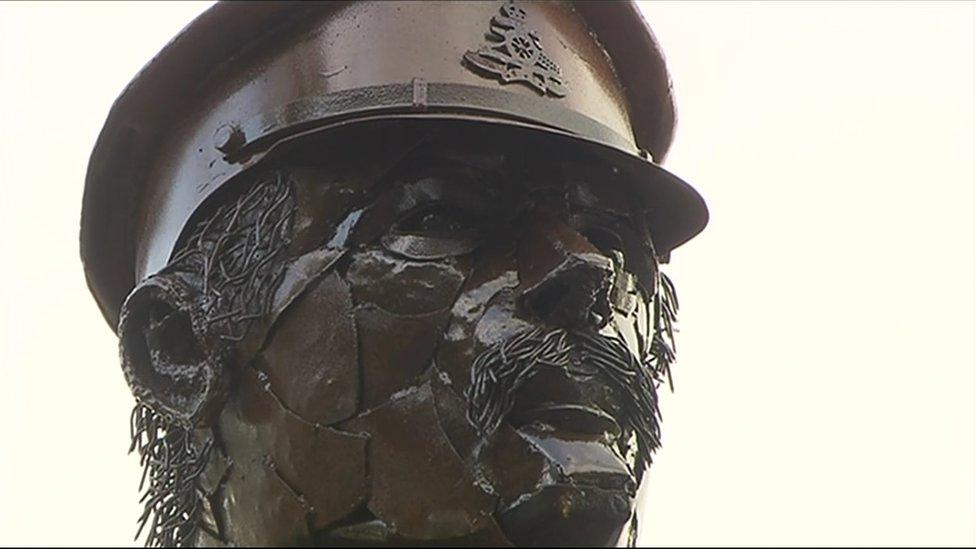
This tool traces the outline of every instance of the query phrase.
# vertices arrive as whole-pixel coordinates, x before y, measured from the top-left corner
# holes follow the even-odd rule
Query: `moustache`
[[[655,369],[637,359],[620,337],[605,336],[590,332],[569,330],[561,328],[532,328],[519,333],[479,354],[472,363],[471,382],[465,393],[469,405],[467,415],[468,420],[480,435],[486,437],[494,433],[514,406],[514,396],[521,387],[543,368],[559,368],[570,374],[594,375],[611,386],[622,399],[623,418],[615,418],[632,427],[636,439],[638,463],[638,479],[651,460],[651,455],[660,445],[660,415],[657,391],[659,380]]]

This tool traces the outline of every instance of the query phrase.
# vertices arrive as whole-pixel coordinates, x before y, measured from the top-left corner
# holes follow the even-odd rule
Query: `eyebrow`
[[[447,201],[479,211],[491,210],[497,201],[499,188],[497,175],[486,169],[468,164],[452,159],[432,159],[431,164],[418,167],[409,174],[397,177],[399,187],[405,193],[397,205],[398,212],[403,212],[423,204],[438,201]]]

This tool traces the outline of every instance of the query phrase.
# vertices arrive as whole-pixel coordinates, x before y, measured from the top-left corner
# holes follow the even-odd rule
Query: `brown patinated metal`
[[[82,221],[82,254],[93,295],[120,338],[123,370],[138,403],[132,417],[133,445],[145,466],[143,527],[149,545],[609,545],[634,540],[635,494],[660,438],[657,392],[674,359],[675,290],[657,266],[705,226],[708,211],[694,189],[656,164],[667,153],[675,115],[663,59],[635,6],[626,2],[364,2],[218,4],[194,22],[140,73],[113,108],[90,161]]]

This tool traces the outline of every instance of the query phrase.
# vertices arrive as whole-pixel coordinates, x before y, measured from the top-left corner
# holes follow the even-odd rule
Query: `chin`
[[[382,521],[367,515],[353,518],[346,524],[322,530],[314,535],[315,544],[324,546],[347,547],[401,546],[422,547],[477,546],[513,546],[540,547],[597,546],[612,547],[618,544],[632,514],[634,497],[624,489],[608,489],[585,485],[558,483],[547,485],[535,492],[527,495],[499,513],[497,529],[493,526],[462,537],[422,540],[405,538],[397,535]]]
[[[612,433],[583,432],[534,422],[517,428],[516,433],[544,456],[549,464],[549,476],[539,482],[536,489],[521,496],[498,512],[498,522],[506,537],[516,546],[615,546],[634,511],[636,481],[630,467],[621,456]],[[589,413],[574,408],[574,415]]]
[[[576,484],[551,484],[524,498],[499,515],[500,525],[507,538],[516,546],[615,546],[631,516],[634,500],[632,495],[621,489],[608,489]]]

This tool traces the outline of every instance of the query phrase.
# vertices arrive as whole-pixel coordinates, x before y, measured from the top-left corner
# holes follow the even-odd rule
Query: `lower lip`
[[[575,485],[588,486],[604,489],[624,492],[632,495],[636,489],[634,476],[630,468],[619,454],[614,443],[605,436],[583,434],[565,431],[561,429],[540,429],[532,424],[517,429],[518,434],[540,452],[557,468],[562,481]]]
[[[621,427],[614,418],[602,410],[594,407],[575,404],[549,403],[544,403],[525,409],[515,408],[509,416],[510,423],[516,427],[538,423],[573,432],[586,433],[597,435],[607,435],[615,439],[621,435]]]

